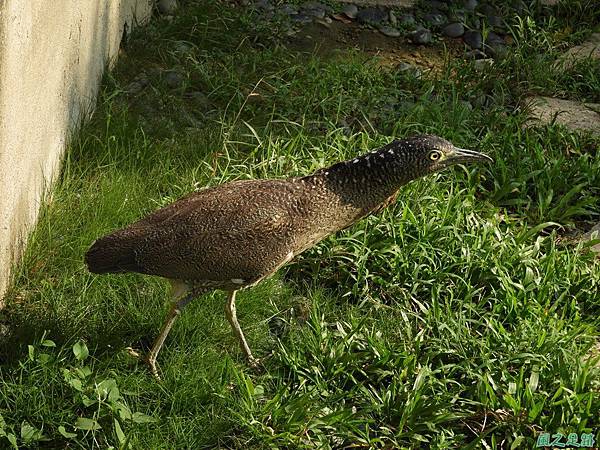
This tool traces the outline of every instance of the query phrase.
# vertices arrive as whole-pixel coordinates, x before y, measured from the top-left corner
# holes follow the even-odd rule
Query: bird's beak
[[[449,159],[452,164],[457,164],[467,162],[489,162],[493,163],[494,159],[489,156],[482,153],[470,150],[454,147]]]

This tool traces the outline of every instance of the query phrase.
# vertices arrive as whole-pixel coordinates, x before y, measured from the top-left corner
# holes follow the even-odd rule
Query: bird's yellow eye
[[[436,150],[432,150],[429,154],[429,159],[433,160],[431,161],[436,161],[440,159],[442,155],[442,154],[440,151]]]

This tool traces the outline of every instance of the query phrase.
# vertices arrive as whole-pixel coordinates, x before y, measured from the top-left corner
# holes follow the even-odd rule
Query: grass
[[[562,31],[585,17],[587,26],[575,40],[597,27],[583,1],[552,20],[516,18],[511,29],[516,43],[507,55],[482,73],[473,64],[448,57],[442,72],[417,78],[381,66],[377,58],[351,50],[327,59],[295,53],[273,40],[273,30],[252,27],[253,17],[207,2],[194,2],[171,23],[159,20],[138,31],[128,40],[127,55],[105,80],[94,117],[75,138],[66,155],[62,175],[44,209],[1,313],[12,333],[4,340],[0,370],[0,446],[20,448],[371,448],[532,448],[540,431],[591,433],[599,440],[600,377],[597,352],[600,299],[600,264],[596,256],[571,238],[598,221],[600,202],[600,155],[597,137],[577,135],[556,125],[524,130],[520,99],[533,93],[598,102],[598,62],[586,62],[566,71],[552,70],[550,63],[570,36]],[[297,175],[366,151],[397,137],[433,131],[462,147],[480,149],[496,158],[494,166],[458,168],[409,184],[395,205],[312,248],[269,280],[239,295],[239,318],[256,355],[268,355],[264,374],[248,371],[223,313],[223,293],[209,294],[188,306],[172,331],[159,359],[165,382],[156,383],[145,368],[127,355],[126,346],[147,347],[163,322],[168,286],[162,280],[135,275],[93,276],[84,268],[82,256],[93,240],[197,188],[237,179]],[[168,88],[161,69],[177,69],[186,77],[180,89]],[[127,87],[144,70],[151,83],[139,94],[127,94]]]

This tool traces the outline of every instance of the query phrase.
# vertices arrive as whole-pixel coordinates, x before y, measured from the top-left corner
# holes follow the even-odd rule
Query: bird
[[[395,201],[402,186],[414,180],[457,164],[493,162],[492,158],[480,152],[458,148],[443,138],[430,134],[397,139],[382,147],[361,156],[319,169],[310,175],[280,179],[237,180],[196,191],[150,214],[136,222],[96,240],[85,254],[85,262],[89,271],[96,274],[135,272],[167,278],[171,284],[171,306],[161,329],[145,359],[153,376],[160,380],[157,364],[157,357],[171,328],[185,305],[209,291],[222,290],[226,292],[225,314],[250,366],[256,367],[260,362],[253,355],[237,318],[235,301],[238,290],[255,285],[328,236],[352,225],[369,215],[378,212]]]

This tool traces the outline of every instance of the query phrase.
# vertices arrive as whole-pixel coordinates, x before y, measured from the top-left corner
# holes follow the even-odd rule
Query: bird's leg
[[[226,304],[225,308],[226,316],[232,327],[234,332],[238,338],[243,351],[251,367],[256,367],[259,365],[259,361],[254,358],[248,345],[237,319],[235,301],[236,291],[230,291]]]
[[[170,310],[158,336],[156,338],[150,351],[147,355],[145,359],[148,364],[153,375],[158,380],[160,380],[156,360],[159,352],[175,321],[181,312],[183,308],[188,303],[199,295],[198,291],[193,290],[184,297],[174,303]]]

